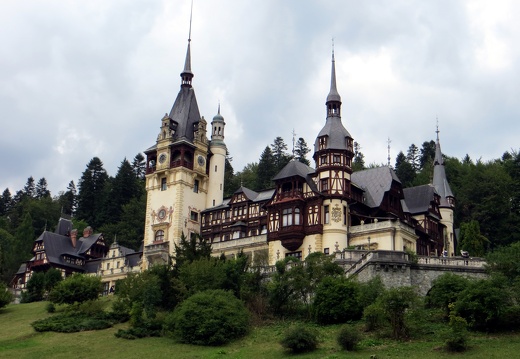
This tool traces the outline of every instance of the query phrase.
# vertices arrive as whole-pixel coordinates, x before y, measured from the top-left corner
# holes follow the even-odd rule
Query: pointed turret
[[[334,50],[332,53],[331,83],[330,90],[327,98],[326,103],[328,111],[328,116],[340,116],[341,98],[337,90],[336,81],[335,61],[334,54]]]
[[[352,151],[352,138],[341,122],[341,98],[337,90],[336,79],[335,65],[334,50],[332,56],[331,81],[330,90],[326,100],[327,112],[326,124],[325,125],[320,132],[315,142],[315,156],[318,151],[327,149],[344,150]]]
[[[440,145],[439,136],[439,132],[438,127],[436,131],[437,134],[436,149],[434,161],[433,181],[433,185],[440,196],[441,197],[440,202],[440,207],[454,207],[455,203],[455,200],[446,176],[444,162]]]
[[[224,138],[224,132],[225,124],[223,116],[220,113],[220,103],[218,106],[218,111],[217,115],[214,116],[212,122],[211,121],[212,128],[212,132],[211,139],[212,143],[223,142]]]

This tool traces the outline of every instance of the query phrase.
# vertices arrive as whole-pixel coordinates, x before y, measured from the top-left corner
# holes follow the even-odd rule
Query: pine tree
[[[134,170],[126,158],[122,162],[115,177],[111,182],[110,191],[107,196],[105,196],[106,201],[105,202],[101,212],[105,212],[103,218],[99,220],[99,223],[115,223],[119,221],[123,206],[130,202],[131,198],[139,198],[142,192],[138,181],[139,181],[135,174]]]
[[[304,138],[300,137],[296,143],[295,146],[294,156],[296,160],[305,164],[309,166],[310,165],[310,161],[306,158],[306,156],[310,151],[310,150]]]
[[[361,151],[361,147],[359,143],[358,142],[354,142],[354,156],[352,168],[353,171],[357,171],[364,170],[365,168],[364,154]]]
[[[395,171],[403,186],[404,187],[408,187],[412,186],[415,176],[415,172],[412,166],[408,161],[407,158],[401,150],[397,156],[395,164]]]
[[[146,178],[145,177],[145,160],[144,156],[140,153],[138,153],[134,158],[132,163],[132,167],[135,174],[137,178],[142,179]]]
[[[406,159],[407,157],[407,162],[411,165],[414,172],[418,172],[418,171],[420,167],[420,163],[419,150],[415,144],[411,144],[409,148],[407,154]]]
[[[420,168],[423,169],[429,164],[433,163],[433,159],[435,158],[436,144],[433,140],[429,140],[431,141],[427,141],[423,142],[422,147],[420,151],[420,158],[419,160]]]
[[[74,217],[77,206],[77,194],[76,187],[73,181],[70,181],[67,187],[67,192],[61,192],[60,196],[59,196],[58,200],[61,206],[61,212]]]
[[[26,185],[24,187],[23,192],[22,190],[23,195],[27,196],[30,198],[35,198],[36,194],[35,187],[34,178],[31,176],[30,176],[27,181]]]
[[[288,147],[287,146],[282,138],[279,136],[274,139],[274,141],[271,146],[271,150],[273,158],[273,163],[275,167],[274,174],[278,173],[286,164],[290,161],[291,157],[286,151]]]
[[[78,206],[76,217],[84,220],[91,225],[97,227],[98,225],[96,217],[102,206],[104,190],[108,180],[108,176],[106,171],[103,167],[103,163],[98,157],[94,157],[88,164],[79,181]]]
[[[6,188],[0,197],[0,216],[7,214],[11,209],[12,207],[12,197],[10,192],[8,188]]]
[[[51,197],[50,191],[47,188],[47,182],[46,180],[43,176],[42,179],[41,177],[36,185],[35,192],[35,198],[39,199]]]
[[[262,153],[258,164],[257,177],[257,181],[255,190],[260,190],[272,187],[272,179],[276,173],[277,170],[274,157],[272,152],[269,146],[267,146]]]
[[[239,182],[234,174],[234,170],[231,161],[233,159],[228,156],[227,155],[225,161],[224,184],[224,197],[228,197],[232,195],[238,188],[240,186],[240,182]]]
[[[33,224],[33,220],[30,213],[26,212],[23,216],[22,222],[21,222],[16,231],[15,237],[16,239],[15,250],[16,250],[14,254],[17,259],[16,263],[21,263],[31,258],[32,249],[35,238],[35,234]]]

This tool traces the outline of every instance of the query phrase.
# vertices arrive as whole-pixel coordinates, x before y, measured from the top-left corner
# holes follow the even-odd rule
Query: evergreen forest
[[[36,180],[31,175],[23,188],[13,192],[7,187],[0,195],[0,282],[8,283],[21,264],[32,257],[33,242],[45,230],[53,231],[61,216],[70,216],[80,233],[88,225],[92,226],[95,232],[102,232],[108,244],[116,240],[122,245],[137,250],[141,244],[144,231],[146,197],[144,181],[145,157],[139,153],[131,160],[123,159],[114,176],[109,175],[100,158],[94,156],[86,166],[78,181],[71,180],[66,189],[56,194],[51,194],[45,177]],[[520,153],[516,150],[504,151],[501,158],[485,162],[479,159],[475,160],[466,155],[463,159],[445,156],[446,174],[456,199],[455,226],[460,229],[459,247],[470,252],[472,256],[482,256],[520,240]],[[273,187],[272,177],[292,159],[311,165],[314,161],[308,157],[311,150],[303,138],[294,141],[292,152],[282,137],[276,137],[272,144],[267,145],[256,162],[249,163],[240,171],[234,172],[231,155],[227,156],[225,174],[225,197],[231,195],[241,186],[257,191]],[[433,172],[433,160],[435,153],[435,140],[423,142],[421,148],[413,144],[404,152],[400,151],[392,165],[405,188],[430,183]],[[386,164],[366,164],[361,145],[355,142],[354,149],[353,171],[358,171]]]

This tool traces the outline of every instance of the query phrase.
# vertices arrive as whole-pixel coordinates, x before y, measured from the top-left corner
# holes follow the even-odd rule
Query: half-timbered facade
[[[315,169],[293,159],[273,178],[276,188],[258,193],[242,187],[230,199],[225,199],[221,205],[205,209],[202,214],[201,231],[203,237],[212,242],[215,255],[234,254],[241,250],[255,251],[267,250],[270,265],[287,256],[302,258],[317,251],[329,254],[348,248],[413,251],[421,255],[442,254],[452,245],[448,239],[453,238],[453,197],[445,176],[443,164],[439,143],[435,166],[434,184],[405,189],[391,167],[385,166],[356,172],[352,172],[353,138],[343,125],[341,118],[341,98],[336,87],[335,62],[333,53],[330,90],[326,102],[326,122],[315,141],[313,158]]]

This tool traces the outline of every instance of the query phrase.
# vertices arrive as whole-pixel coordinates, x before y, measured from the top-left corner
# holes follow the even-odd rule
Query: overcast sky
[[[398,152],[435,138],[436,122],[438,117],[442,150],[447,155],[461,158],[467,153],[474,159],[491,160],[499,157],[506,151],[519,148],[520,122],[520,20],[520,1],[415,1],[411,0],[367,1],[324,0],[316,1],[290,0],[194,0],[192,35],[192,69],[195,75],[193,83],[201,114],[210,122],[219,104],[226,122],[225,139],[236,172],[248,163],[257,161],[263,149],[278,135],[291,145],[293,128],[311,147],[326,118],[325,100],[330,86],[331,39],[334,37],[338,90],[342,98],[342,121],[356,142],[360,142],[367,163],[387,163],[387,139],[391,140],[392,165]],[[87,1],[1,0],[0,5],[0,192],[8,187],[13,194],[24,186],[28,177],[46,178],[53,196],[66,189],[70,179],[77,183],[89,160],[95,156],[102,160],[108,173],[113,176],[124,157],[130,159],[155,143],[163,113],[169,112],[179,90],[187,43],[191,0],[91,0]]]

